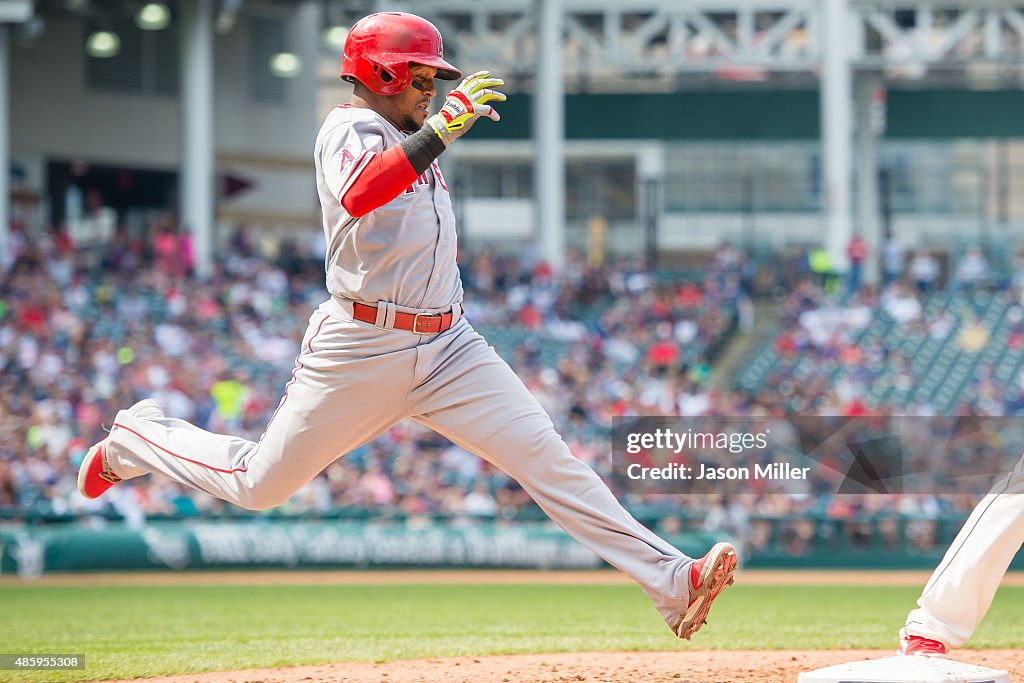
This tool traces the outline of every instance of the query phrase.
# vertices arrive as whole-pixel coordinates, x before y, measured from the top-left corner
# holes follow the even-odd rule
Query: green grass
[[[346,586],[180,586],[107,588],[30,586],[0,588],[0,653],[85,653],[87,666],[83,672],[0,672],[0,681],[71,681],[350,660],[378,661],[409,658],[535,652],[603,650],[894,648],[895,634],[918,595],[918,588],[846,587],[739,586],[729,589],[712,610],[710,623],[691,644],[681,643],[670,634],[639,589],[629,586],[502,585]],[[1024,588],[1004,588],[970,646],[975,647],[1019,647],[1024,641]]]

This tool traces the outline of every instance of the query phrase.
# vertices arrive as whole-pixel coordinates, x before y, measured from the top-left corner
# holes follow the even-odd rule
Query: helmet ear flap
[[[385,84],[391,83],[394,79],[394,75],[388,70],[377,63],[374,63],[373,70],[375,75]]]
[[[381,95],[395,95],[403,91],[408,86],[412,79],[409,70],[408,64],[398,63],[390,63],[386,60],[379,60],[373,57],[367,57],[366,62],[370,72],[369,76],[374,85],[371,89]]]

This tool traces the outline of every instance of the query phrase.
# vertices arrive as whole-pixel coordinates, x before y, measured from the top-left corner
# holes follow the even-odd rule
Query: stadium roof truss
[[[824,35],[821,0],[708,0],[689,2],[674,0],[560,0],[564,10],[563,67],[568,81],[581,81],[592,86],[653,79],[674,86],[679,79],[710,78],[725,81],[760,81],[797,74],[813,76],[821,64]],[[936,74],[954,75],[969,65],[987,64],[1019,67],[1024,61],[1024,2],[1007,0],[847,0],[849,58],[854,69],[885,70],[892,79],[926,80]],[[456,58],[466,63],[487,65],[518,78],[529,78],[536,66],[537,7],[530,0],[485,2],[473,0],[422,0],[404,5],[436,22]]]
[[[846,267],[846,247],[852,234],[853,140],[857,140],[857,169],[877,168],[877,134],[871,123],[876,88],[885,82],[909,87],[994,88],[1024,84],[1024,0],[612,0],[420,0],[402,5],[436,22],[456,63],[486,66],[504,75],[512,90],[526,87],[537,94],[532,105],[537,145],[537,202],[542,207],[555,207],[538,217],[543,254],[554,263],[561,263],[562,248],[557,238],[564,217],[559,202],[564,187],[562,94],[574,90],[614,92],[669,92],[721,86],[725,81],[762,82],[766,87],[790,85],[821,86],[822,183],[827,189],[823,213],[825,247],[841,273]],[[858,222],[870,244],[880,244],[877,179],[871,170],[858,174]],[[392,9],[396,5],[378,0],[375,7]]]

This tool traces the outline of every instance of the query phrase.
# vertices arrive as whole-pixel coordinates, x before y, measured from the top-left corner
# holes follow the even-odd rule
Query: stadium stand
[[[151,247],[122,241],[101,252],[79,251],[60,239],[36,244],[19,236],[15,263],[0,290],[0,354],[3,430],[0,440],[0,506],[8,516],[105,512],[108,505],[124,516],[233,514],[218,502],[186,492],[166,481],[134,481],[108,500],[84,501],[75,495],[74,473],[88,446],[103,437],[103,424],[120,408],[150,394],[162,402],[170,415],[194,421],[204,428],[258,438],[287,381],[309,308],[325,296],[320,263],[289,245],[274,246],[275,259],[266,260],[241,233],[234,237],[230,256],[207,282],[190,277],[188,242],[163,228]],[[579,456],[601,469],[611,415],[640,411],[674,414],[700,398],[696,388],[706,381],[710,359],[735,326],[738,301],[743,298],[732,252],[722,251],[699,282],[657,278],[630,263],[594,269],[576,261],[558,277],[542,264],[526,271],[518,261],[482,253],[464,267],[472,293],[466,311],[544,403]],[[505,475],[414,425],[403,425],[335,464],[284,507],[285,514],[371,511],[380,514],[533,514],[532,502]]]
[[[612,418],[625,415],[758,415],[962,411],[997,415],[1024,410],[1020,381],[1024,344],[1018,271],[1001,290],[983,286],[925,293],[900,280],[878,293],[867,287],[845,296],[827,292],[812,276],[792,278],[779,308],[779,328],[739,376],[735,389],[714,388],[708,380],[714,360],[751,310],[749,269],[738,251],[722,246],[694,273],[649,272],[633,261],[591,266],[574,256],[562,272],[486,251],[463,256],[468,316],[512,366],[550,414],[574,453],[608,478]],[[101,500],[87,501],[74,493],[78,463],[117,409],[148,395],[160,399],[169,413],[207,428],[257,438],[280,399],[310,308],[326,296],[319,258],[294,243],[254,243],[240,231],[213,276],[203,282],[190,273],[189,243],[166,225],[152,246],[120,240],[104,250],[77,250],[65,239],[30,240],[16,231],[14,264],[0,287],[0,516],[15,521],[118,517],[138,526],[149,519],[252,515],[164,480],[148,477],[119,486]],[[764,558],[793,558],[826,547],[838,552],[885,548],[902,539],[926,550],[940,545],[972,503],[970,496],[743,495],[706,497],[618,492],[636,515],[670,534],[675,528],[726,531]],[[410,421],[334,463],[272,516],[435,518],[454,520],[544,519],[520,487],[486,463]]]

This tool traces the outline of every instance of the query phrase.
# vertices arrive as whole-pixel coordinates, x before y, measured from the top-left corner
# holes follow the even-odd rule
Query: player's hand
[[[505,84],[503,80],[490,77],[490,71],[479,71],[465,78],[459,86],[448,94],[438,114],[429,117],[425,124],[431,127],[447,146],[467,131],[479,117],[485,116],[497,122],[501,117],[488,102],[500,102],[506,100],[506,96],[495,89]]]

